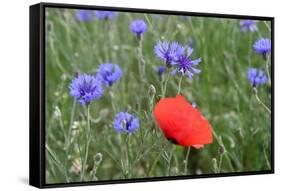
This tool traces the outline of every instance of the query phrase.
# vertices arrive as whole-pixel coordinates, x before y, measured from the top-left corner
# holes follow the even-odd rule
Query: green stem
[[[127,166],[128,164],[127,168],[128,166],[127,171],[126,173],[128,178],[130,177],[128,176],[131,172],[131,165],[130,160],[131,162],[130,155],[130,144],[129,146],[130,142],[130,135],[128,132],[126,135],[126,145],[127,159]]]
[[[66,141],[67,137],[64,127],[63,121],[61,116],[59,120],[61,130],[64,136],[64,140]]]
[[[254,92],[256,93],[254,93],[257,100],[271,115],[271,110],[262,102],[258,95],[257,91]]]
[[[268,159],[265,148],[264,147],[263,151],[266,162],[268,169],[271,169],[271,165]]]
[[[178,90],[177,94],[180,94],[181,90],[181,84],[183,77],[183,76],[182,74],[179,80],[178,86]]]
[[[187,175],[188,171],[188,163],[190,151],[191,147],[188,147],[187,150],[185,158],[185,165],[184,174]]]
[[[84,160],[82,166],[82,168],[80,176],[80,181],[83,181],[84,179],[84,175],[87,162],[89,148],[90,140],[90,135],[89,137],[90,131],[90,107],[88,104],[87,109],[87,128],[85,132],[86,134],[86,140],[85,153]]]
[[[159,148],[160,150],[158,154],[155,158],[155,159],[153,163],[149,168],[148,171],[148,176],[150,176],[151,172],[153,172],[156,167],[157,163],[158,163],[160,158],[166,149],[167,147],[170,143],[167,141],[166,145],[165,143],[163,147]],[[160,142],[157,142],[157,146],[159,143]]]
[[[267,21],[262,22],[264,23],[269,32],[271,31],[271,25],[270,27],[268,23],[267,22]]]
[[[145,70],[145,61],[142,54],[142,41],[141,37],[139,38],[137,38],[138,46],[136,49],[137,59],[138,63],[139,79],[140,83],[138,88],[140,93],[142,93],[144,90],[144,84],[146,83]],[[139,96],[138,99],[138,111],[141,111],[143,97],[141,96]]]
[[[226,149],[224,144],[222,140],[219,139],[215,131],[214,130],[213,128],[213,134],[219,145],[223,147],[225,157],[232,172],[236,172],[235,171],[230,158],[228,154],[228,151]]]
[[[166,93],[167,85],[170,78],[170,71],[168,70],[166,79],[165,80],[163,89],[162,94],[162,98],[164,98]]]
[[[74,118],[76,107],[76,100],[74,99],[72,108],[71,115],[70,123],[68,131],[68,137],[66,145],[66,146],[68,149],[70,145],[71,131],[71,127],[73,124]]]
[[[105,20],[105,22],[103,22],[105,31],[106,33],[107,34],[103,36],[107,39],[103,39],[105,40],[104,49],[105,47],[105,58],[106,62],[109,62],[109,50],[110,44],[109,33],[110,29],[109,31],[109,25],[108,20]]]
[[[68,159],[67,159],[69,154],[69,150],[71,137],[71,125],[73,124],[75,111],[76,107],[76,100],[74,100],[73,103],[73,105],[71,113],[71,118],[69,128],[68,126],[69,130],[68,128],[67,139],[65,141],[65,163],[66,169],[68,169]],[[68,174],[67,170],[66,172],[66,174]],[[68,183],[68,180],[67,181]]]
[[[142,40],[141,36],[137,39],[138,41],[137,55],[139,67],[139,71],[141,79],[141,81],[144,81],[145,79],[145,65],[146,65],[142,52]]]
[[[168,164],[168,176],[171,176],[171,165],[174,154],[174,151],[175,147],[173,146],[170,153]]]
[[[161,96],[163,99],[164,95],[163,97],[164,93],[164,82],[165,84],[164,79],[162,79],[160,83],[161,92]]]
[[[224,153],[222,154],[220,154],[219,162],[218,169],[218,173],[222,172],[221,171],[222,162]]]
[[[46,144],[46,150],[50,156],[50,157],[54,162],[54,163],[60,171],[65,177],[67,181],[68,179],[68,177],[66,173],[65,173],[67,169],[66,168],[61,162],[55,153],[55,152],[52,151],[48,144]]]
[[[111,103],[114,114],[116,113],[116,108],[114,98],[114,92],[113,94],[114,90],[113,92],[113,87],[110,88],[110,93],[109,94],[111,98]]]
[[[69,75],[66,71],[66,70],[63,66],[59,58],[58,52],[60,51],[56,50],[55,46],[56,48],[56,46],[54,42],[55,41],[52,37],[50,40],[50,48],[52,52],[52,54],[55,60],[55,62],[59,70],[60,68],[61,72],[69,77]]]
[[[268,82],[271,87],[271,78],[269,70],[269,65],[270,57],[268,53],[266,56],[266,58],[265,65],[268,78]]]
[[[249,39],[249,44],[248,51],[249,49],[248,54],[248,62],[250,65],[251,67],[252,61],[251,62],[252,59],[252,55],[251,57],[252,50],[251,46],[252,48],[252,41],[253,35],[251,32]]]

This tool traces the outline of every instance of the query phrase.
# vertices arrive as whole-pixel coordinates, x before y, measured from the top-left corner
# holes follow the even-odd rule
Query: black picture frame
[[[62,4],[48,3],[40,3],[30,6],[29,10],[30,16],[30,82],[30,98],[29,96],[30,109],[29,150],[29,184],[36,187],[41,188],[67,187],[72,186],[98,185],[103,184],[129,183],[138,182],[159,181],[172,180],[217,177],[240,176],[247,175],[270,174],[274,173],[274,17],[267,17],[243,15],[220,14],[210,13],[201,13],[176,11],[145,9],[113,7],[109,7],[86,5]],[[116,180],[89,182],[77,182],[53,184],[46,184],[45,179],[45,124],[46,120],[45,115],[45,23],[45,9],[50,7],[57,8],[81,9],[108,10],[124,12],[147,13],[152,13],[170,15],[201,16],[200,17],[230,18],[241,19],[250,19],[270,21],[271,23],[272,50],[271,57],[272,64],[271,71],[272,77],[271,75],[272,86],[271,93],[272,97],[271,102],[272,107],[271,122],[271,146],[272,150],[271,155],[271,170],[240,172],[214,174],[194,175],[170,177],[160,177],[136,179]]]

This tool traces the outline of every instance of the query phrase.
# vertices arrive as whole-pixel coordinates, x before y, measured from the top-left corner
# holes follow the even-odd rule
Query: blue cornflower
[[[259,53],[266,55],[266,54],[271,52],[271,40],[267,38],[260,38],[262,39],[258,39],[254,44],[253,47],[256,52]]]
[[[110,20],[116,17],[118,14],[117,12],[107,11],[95,11],[95,13],[98,19],[101,20]]]
[[[131,133],[135,132],[139,126],[139,122],[138,118],[132,115],[127,112],[119,112],[121,113],[117,114],[113,123],[114,127],[115,128],[117,132],[124,133],[124,132]]]
[[[70,95],[76,98],[79,103],[83,105],[88,105],[92,100],[99,99],[103,93],[102,83],[96,77],[86,74],[80,74],[79,76],[73,79],[69,87],[70,91]]]
[[[179,57],[184,51],[184,47],[179,44],[180,43],[174,42],[171,43],[167,41],[159,41],[154,47],[154,52],[156,55],[158,57],[163,60],[167,67],[171,67],[177,61]]]
[[[116,64],[109,63],[105,63],[100,65],[96,75],[98,79],[108,87],[113,85],[113,83],[114,83],[120,79],[122,75],[122,71],[120,67]]]
[[[178,72],[182,75],[188,75],[186,76],[190,79],[192,79],[193,75],[201,72],[200,70],[193,67],[194,66],[198,65],[201,61],[201,58],[198,58],[194,60],[191,59],[190,56],[192,54],[193,50],[191,47],[187,47],[186,54],[182,54],[178,59],[176,63],[176,70],[175,68],[172,72],[173,76],[176,72]]]
[[[94,12],[90,10],[77,10],[75,14],[75,16],[77,20],[85,22],[90,21],[94,18]]]
[[[251,20],[241,20],[240,23],[240,30],[243,31],[248,31],[252,32],[257,31],[257,27],[256,25],[257,21]]]
[[[132,21],[130,25],[130,30],[138,36],[136,37],[140,37],[142,33],[146,32],[147,30],[147,24],[142,19],[139,19]]]
[[[165,71],[165,67],[163,66],[158,66],[158,72],[157,70],[158,74],[158,78],[160,82],[162,79],[162,75]]]
[[[249,68],[251,69],[248,69],[248,79],[254,88],[255,87],[259,85],[265,84],[268,80],[267,76],[266,75],[262,69],[253,68]]]

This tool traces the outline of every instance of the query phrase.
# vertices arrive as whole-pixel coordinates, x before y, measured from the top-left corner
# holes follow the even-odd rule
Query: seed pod
[[[223,155],[225,152],[225,150],[223,146],[221,144],[218,149],[218,153],[221,155]]]
[[[97,165],[98,164],[102,161],[102,154],[100,153],[98,153],[94,155],[94,161]]]
[[[151,83],[149,87],[148,93],[151,99],[154,99],[156,93],[156,89],[155,88]]]

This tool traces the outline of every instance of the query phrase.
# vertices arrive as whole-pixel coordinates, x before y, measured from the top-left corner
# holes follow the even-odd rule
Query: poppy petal
[[[156,105],[154,109],[154,115],[160,128],[168,139],[175,140],[176,143],[183,146],[191,146],[195,145],[194,147],[198,147],[196,145],[200,145],[212,143],[212,131],[211,126],[207,120],[203,117],[197,109],[192,107],[192,105],[187,102],[183,96],[177,94],[176,98],[164,98],[159,101]]]

